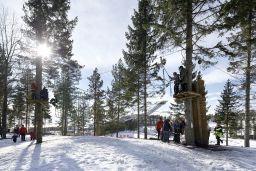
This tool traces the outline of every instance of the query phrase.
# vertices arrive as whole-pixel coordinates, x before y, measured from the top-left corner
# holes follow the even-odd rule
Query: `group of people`
[[[169,77],[172,78],[170,79],[174,81],[174,95],[176,95],[181,92],[186,91],[187,91],[187,83],[186,74],[187,76],[186,69],[182,66],[180,66],[179,69],[179,74],[176,72],[173,73],[173,77]]]
[[[25,138],[27,133],[27,128],[22,125],[19,129],[19,127],[17,124],[13,130],[13,134],[12,138],[13,142],[17,142],[17,138],[20,137],[21,137],[21,141],[25,141],[27,139]],[[28,134],[30,134],[30,139],[33,140],[35,139],[35,135],[32,131]]]
[[[184,119],[180,118],[176,118],[172,124],[170,120],[171,119],[166,119],[163,121],[162,117],[159,117],[159,119],[156,124],[156,128],[158,135],[158,140],[162,140],[164,142],[168,142],[169,144],[170,135],[173,131],[174,137],[173,141],[176,143],[180,143],[180,134],[183,135],[184,133],[185,126],[185,122]]]
[[[169,120],[171,119],[165,119],[164,122],[162,117],[159,117],[159,118],[156,124],[156,128],[158,135],[158,140],[162,140],[164,142],[168,142],[169,144],[170,134],[173,133],[173,141],[176,143],[180,143],[180,135],[182,135],[184,134],[185,124],[185,120],[182,118],[176,118],[173,123]],[[216,126],[214,129],[214,134],[216,138],[217,142],[215,145],[220,145],[220,143],[223,143],[223,140],[220,138],[223,137],[223,131],[222,127],[218,122]],[[207,136],[210,136],[210,130],[208,127],[209,135]]]

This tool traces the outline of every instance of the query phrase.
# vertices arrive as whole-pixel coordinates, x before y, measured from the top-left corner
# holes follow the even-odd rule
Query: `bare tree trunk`
[[[26,117],[25,122],[25,126],[26,124],[25,128],[26,127],[29,133],[30,129],[29,131],[28,121],[28,112],[29,108],[28,104],[29,106],[28,102],[29,90],[28,85],[29,87],[29,80],[28,82],[29,79],[28,72],[27,70],[26,79],[26,114],[25,119]]]
[[[252,13],[250,10],[248,22],[247,39],[247,59],[246,76],[246,88],[245,92],[246,97],[245,106],[245,129],[244,142],[244,146],[246,147],[250,147],[250,141],[249,143],[250,137],[250,96],[251,78],[251,48],[252,44],[251,44],[252,26]]]
[[[137,132],[137,137],[139,140],[140,136],[140,96],[139,98],[140,92],[139,93],[140,89],[140,82],[138,78],[138,83],[137,98],[137,110],[138,114],[137,118],[138,116],[137,123],[137,128],[138,126],[137,130],[138,134]]]
[[[145,65],[144,72],[144,139],[147,139],[147,68]]]
[[[8,91],[7,87],[8,83],[7,85],[8,78],[7,80],[8,76],[8,62],[9,61],[5,60],[4,71],[4,78],[3,93],[3,97],[2,112],[2,138],[5,139],[6,139],[7,127],[7,101]]]
[[[94,136],[96,136],[96,94],[97,88],[96,90],[96,85],[94,85]]]
[[[229,128],[229,111],[227,108],[226,117],[226,146],[228,146],[228,142]]]
[[[192,55],[193,51],[192,36],[192,0],[187,0],[187,19],[186,38],[186,60],[185,62],[187,74],[187,85],[188,91],[191,91],[192,89]],[[192,100],[191,99],[187,99],[185,103],[185,109],[186,107],[185,114],[186,122],[185,133],[186,143],[189,145],[195,145],[194,129],[193,122]]]
[[[42,143],[42,138],[43,130],[42,132],[43,122],[42,105],[40,101],[41,101],[40,96],[40,92],[42,89],[42,57],[38,57],[36,63],[36,82],[38,87],[37,92],[37,100],[35,112],[37,113],[35,115],[37,116],[36,120],[37,125],[36,126],[37,144]]]
[[[119,130],[119,126],[120,112],[120,105],[121,91],[120,93],[121,89],[121,86],[120,88],[121,81],[120,76],[121,78],[121,73],[120,72],[122,71],[119,70],[119,78],[118,82],[119,86],[118,84],[119,88],[118,97],[118,107],[117,111],[118,115],[117,120],[117,126],[116,137],[118,137]]]

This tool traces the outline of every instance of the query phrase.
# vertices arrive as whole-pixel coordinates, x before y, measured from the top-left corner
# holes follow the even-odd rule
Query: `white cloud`
[[[78,15],[78,23],[74,30],[73,34],[74,44],[73,49],[74,55],[74,59],[78,60],[82,64],[88,69],[93,69],[96,67],[108,67],[111,71],[111,66],[116,63],[117,63],[118,59],[122,57],[122,49],[125,49],[126,38],[125,37],[125,33],[128,29],[127,28],[131,22],[130,18],[133,13],[133,9],[137,7],[137,0],[127,1],[123,0],[93,1],[86,0],[82,1],[75,0],[71,2],[71,9],[70,14],[71,18]]]
[[[222,71],[223,70],[215,70],[217,69],[214,70],[203,76],[204,79],[207,85],[215,84],[220,83],[226,82],[228,79],[232,80],[233,78],[232,76],[227,73]]]

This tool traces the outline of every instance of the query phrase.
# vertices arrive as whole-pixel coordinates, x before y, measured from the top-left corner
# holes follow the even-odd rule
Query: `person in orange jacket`
[[[27,133],[27,129],[23,126],[25,125],[22,125],[19,131],[21,136],[21,141],[25,141],[25,137]]]
[[[156,129],[158,133],[158,141],[160,138],[161,134],[161,130],[163,127],[163,122],[162,117],[159,117],[159,119],[156,124]]]

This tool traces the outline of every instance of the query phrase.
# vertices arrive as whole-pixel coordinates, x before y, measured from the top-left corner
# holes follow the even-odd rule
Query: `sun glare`
[[[48,45],[47,47],[47,44],[42,44],[38,46],[37,51],[38,55],[42,57],[49,57],[51,53],[51,49]]]

